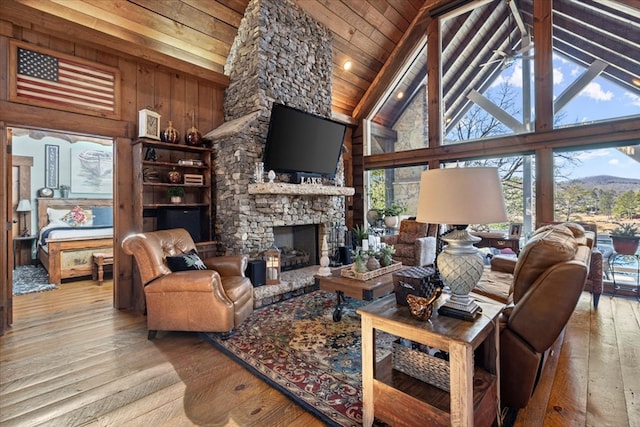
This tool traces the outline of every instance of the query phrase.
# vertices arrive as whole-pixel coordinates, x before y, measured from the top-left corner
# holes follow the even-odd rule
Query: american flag
[[[115,112],[115,74],[72,61],[70,61],[18,47],[17,95],[22,97],[78,107],[94,109],[109,112]]]

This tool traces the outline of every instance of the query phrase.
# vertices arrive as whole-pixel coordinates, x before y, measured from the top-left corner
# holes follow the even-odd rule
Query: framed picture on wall
[[[48,188],[59,188],[59,146],[55,145],[45,144],[45,181],[44,186]]]
[[[519,239],[521,235],[522,229],[522,223],[511,223],[509,229],[509,238],[514,239]]]

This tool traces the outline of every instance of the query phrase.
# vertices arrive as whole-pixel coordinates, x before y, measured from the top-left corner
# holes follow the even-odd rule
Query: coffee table
[[[330,276],[325,276],[315,275],[314,278],[320,289],[331,292],[336,292],[336,307],[333,314],[333,320],[336,322],[340,321],[342,317],[343,305],[345,296],[346,296],[366,301],[370,301],[390,293],[393,291],[393,273],[397,273],[399,270],[382,275],[369,280],[364,281],[341,276],[340,268],[335,268]],[[342,267],[346,269],[351,267]]]

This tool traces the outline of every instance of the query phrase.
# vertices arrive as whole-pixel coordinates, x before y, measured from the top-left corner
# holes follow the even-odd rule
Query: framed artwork
[[[160,140],[160,114],[157,113],[148,109],[143,109],[139,111],[138,130],[138,136],[143,137]]]
[[[509,238],[513,239],[520,238],[522,230],[522,223],[511,223],[509,227]]]
[[[90,142],[77,142],[71,145],[71,172],[73,179],[71,182],[71,189],[73,193],[92,193],[111,194],[113,191],[113,147]]]
[[[45,181],[44,186],[48,188],[59,188],[59,146],[55,145],[45,144]]]

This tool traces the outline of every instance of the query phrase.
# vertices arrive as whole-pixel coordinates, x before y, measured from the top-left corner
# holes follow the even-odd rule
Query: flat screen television
[[[296,173],[303,173],[331,178],[335,176],[346,130],[346,125],[323,117],[308,113],[298,109],[280,104],[274,103],[272,107],[270,122],[263,159],[265,170],[273,170],[277,172]]]

